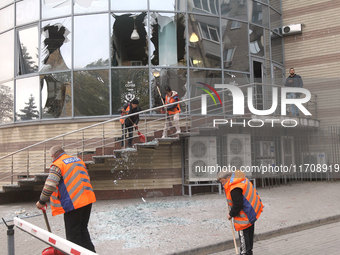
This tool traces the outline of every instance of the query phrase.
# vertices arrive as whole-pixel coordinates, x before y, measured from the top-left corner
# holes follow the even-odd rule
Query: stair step
[[[7,184],[9,185],[4,185],[3,188],[3,192],[16,191],[28,190],[32,190],[33,188],[33,186],[25,186],[27,185],[22,186],[18,184]]]

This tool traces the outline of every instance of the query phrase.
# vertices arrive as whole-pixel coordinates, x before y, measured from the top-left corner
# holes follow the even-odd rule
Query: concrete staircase
[[[143,191],[149,187],[159,189],[163,187],[171,188],[172,185],[181,185],[181,171],[180,146],[180,138],[189,135],[183,132],[180,136],[172,136],[170,131],[169,138],[161,138],[163,131],[155,131],[153,136],[148,136],[146,143],[141,143],[138,137],[133,138],[133,148],[121,148],[121,140],[117,140],[113,145],[103,147],[99,147],[94,151],[85,151],[76,155],[86,163],[91,179],[92,184],[95,190],[104,190],[108,191],[112,190],[112,182],[115,190],[120,187],[120,191],[124,192],[132,187],[137,188],[136,183],[146,182],[142,185]],[[16,176],[14,180],[15,184],[3,185],[0,193],[19,191],[37,191],[41,189],[48,175],[48,168],[44,173],[27,176]],[[141,168],[141,166],[137,166],[138,162],[142,166],[143,177],[129,177],[128,184],[119,180],[115,171],[122,171],[134,169]],[[162,155],[170,157],[171,160],[163,160],[169,165],[173,159],[177,164],[174,171],[173,166],[167,167],[166,171],[162,171],[163,162],[156,160],[156,158],[162,158]],[[170,156],[173,154],[172,149],[172,144],[176,144],[176,156]],[[165,178],[158,178],[161,174]],[[150,160],[155,158],[152,162]]]

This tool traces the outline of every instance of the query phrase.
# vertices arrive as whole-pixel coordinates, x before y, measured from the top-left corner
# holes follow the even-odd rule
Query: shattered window
[[[152,30],[151,35],[151,63],[156,66],[160,65],[165,66],[181,66],[185,65],[186,61],[185,38],[185,15],[181,13],[161,13],[155,12],[151,14],[150,22]]]
[[[62,73],[43,75],[40,76],[40,86],[42,98],[42,119],[53,118],[61,118],[72,117],[72,95],[71,80],[71,76],[70,71],[66,73]]]
[[[71,30],[71,18],[64,18],[48,21],[42,22],[41,37],[41,49],[40,70],[41,72],[48,71],[68,70],[71,66],[71,44],[70,40],[71,36],[70,34]]]
[[[96,12],[107,11],[108,9],[108,0],[74,0],[74,13],[91,13]]]
[[[22,75],[36,72],[38,69],[38,28],[37,26],[26,29],[20,30],[18,32],[18,70],[17,74]]]
[[[72,14],[71,13],[71,0],[43,0],[42,2],[41,0],[42,12],[42,18],[45,19],[63,16]]]
[[[111,10],[115,11],[119,11],[136,10],[146,10],[147,8],[147,0],[130,0],[126,1],[118,0],[111,0]]]
[[[134,14],[129,13],[127,14],[112,14],[111,20],[112,28],[111,36],[112,62],[112,66],[144,66],[148,65],[148,60],[147,27],[147,18],[146,13]]]

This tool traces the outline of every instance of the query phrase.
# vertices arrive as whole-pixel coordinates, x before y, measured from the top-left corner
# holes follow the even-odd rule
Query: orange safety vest
[[[126,112],[121,114],[121,116],[129,114],[130,108],[130,104],[128,104],[127,108],[125,110]],[[119,121],[122,123],[120,124],[124,124],[125,122],[125,118],[121,118]]]
[[[85,206],[92,203],[96,202],[96,198],[91,184],[90,183],[90,179],[84,163],[81,159],[67,155],[68,154],[63,154],[53,162],[51,166],[54,165],[60,168],[61,172],[61,178],[56,190],[52,194],[50,198],[52,213],[53,216],[65,213]]]
[[[245,177],[244,173],[240,172],[241,173],[233,173],[229,180],[224,186],[228,204],[231,208],[233,205],[233,203],[231,195],[231,191],[235,188],[241,188],[243,197],[243,208],[238,215],[234,217],[234,226],[236,231],[244,230],[252,225],[260,216],[262,212],[264,207],[258,194],[256,190],[253,186],[251,182]]]
[[[175,108],[171,110],[167,110],[167,112],[171,115],[178,113],[182,112],[181,111],[180,106],[180,104],[177,104]],[[179,96],[176,94],[170,97],[167,96],[169,95],[166,95],[165,100],[166,101],[165,104],[168,104],[176,102],[174,98],[174,96]]]

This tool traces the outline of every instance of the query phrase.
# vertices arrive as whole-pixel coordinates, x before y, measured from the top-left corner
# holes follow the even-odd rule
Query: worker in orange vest
[[[128,133],[128,147],[132,148],[133,132],[133,128],[135,128],[136,129],[139,122],[139,114],[138,114],[125,118],[121,118],[120,121],[122,125],[122,140],[121,144],[122,148],[124,145],[124,141],[126,138],[127,131]],[[122,116],[134,113],[141,111],[141,109],[139,106],[139,102],[137,99],[133,99],[130,103],[126,103],[117,111],[121,113],[121,117]]]
[[[167,136],[168,130],[168,128],[172,126],[172,121],[176,129],[176,134],[177,134],[181,133],[179,119],[179,113],[181,112],[180,105],[179,103],[177,104],[171,105],[166,107],[166,109],[168,121],[166,121],[165,126],[163,132],[162,138],[166,138],[168,135]],[[177,92],[172,90],[168,85],[166,88],[165,86],[165,93],[166,95],[165,100],[165,104],[170,104],[175,102],[179,102],[179,99]]]
[[[91,212],[92,203],[96,202],[96,199],[85,164],[80,158],[67,155],[62,147],[58,146],[52,146],[49,152],[53,163],[50,168],[49,174],[46,180],[39,200],[36,204],[37,208],[42,209],[48,200],[50,200],[51,207],[53,216],[64,214],[64,220],[66,236],[66,239],[87,249],[95,252],[95,248],[92,242],[87,228]]]
[[[234,172],[222,171],[218,173],[218,181],[220,181],[224,189],[230,210],[227,216],[230,221],[233,217],[235,231],[238,231],[240,243],[240,254],[252,255],[254,231],[254,223],[260,216],[264,207],[256,190],[251,183],[245,176],[244,172],[238,170]]]

